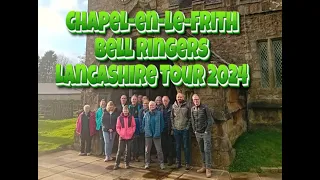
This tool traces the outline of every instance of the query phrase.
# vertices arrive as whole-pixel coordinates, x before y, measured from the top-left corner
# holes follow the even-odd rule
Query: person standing
[[[196,139],[198,143],[202,158],[202,160],[203,164],[201,169],[197,170],[198,173],[202,173],[206,172],[206,177],[209,178],[211,177],[211,169],[212,165],[211,152],[211,131],[213,122],[214,122],[210,112],[207,106],[201,103],[200,104],[200,99],[198,95],[194,94],[192,97],[193,103],[194,105],[191,109],[191,121],[194,133],[195,133]]]
[[[163,154],[161,144],[161,132],[163,131],[164,125],[163,116],[161,112],[157,110],[156,109],[156,104],[154,101],[150,101],[149,104],[149,110],[145,115],[143,119],[142,127],[144,128],[145,136],[145,169],[149,169],[150,165],[150,151],[152,146],[152,142],[154,143],[157,153],[158,161],[159,159],[160,168],[163,169],[165,168],[164,163]]]
[[[176,168],[181,168],[181,143],[183,142],[184,147],[185,163],[185,169],[188,170],[190,169],[190,142],[189,137],[190,137],[189,133],[190,121],[190,107],[187,106],[187,102],[184,100],[184,96],[181,92],[176,95],[176,102],[172,105],[171,118],[172,127],[174,135],[174,137],[176,141]]]
[[[163,96],[162,100],[163,108],[162,106],[163,111],[164,125],[164,129],[161,135],[161,143],[164,155],[164,160],[165,164],[167,159],[168,163],[168,166],[171,166],[173,162],[173,151],[174,151],[173,147],[173,142],[171,134],[171,120],[170,118],[172,106],[169,104],[170,100],[168,96]]]
[[[90,111],[90,107],[89,105],[85,105],[83,109],[85,110],[78,116],[78,118],[76,124],[76,131],[79,136],[80,134],[80,151],[79,155],[82,156],[88,155],[87,156],[91,155],[91,143],[92,137],[96,132],[96,126],[95,113]]]
[[[117,110],[120,112],[122,112],[123,107],[126,105],[128,105],[127,102],[127,96],[125,95],[121,95],[120,99],[120,103],[117,107]]]
[[[147,100],[149,101],[149,98],[147,96],[143,96],[142,99],[143,103],[146,99]]]
[[[130,147],[132,139],[133,138],[136,127],[134,117],[129,114],[129,110],[128,106],[124,106],[122,112],[118,118],[117,119],[116,130],[119,135],[118,151],[117,152],[115,165],[113,169],[115,170],[119,168],[119,167],[121,156],[124,153],[125,168],[127,169],[129,168],[130,160]]]
[[[106,156],[104,161],[106,162],[114,159],[111,156],[112,151],[115,137],[116,133],[116,126],[118,115],[116,108],[113,102],[111,101],[109,101],[106,108],[103,113],[102,120],[102,126],[103,134],[105,145],[105,156]]]
[[[143,104],[143,99],[142,101],[143,95],[139,94],[141,95],[138,95],[138,102],[136,102],[142,106]]]
[[[145,156],[145,141],[144,128],[142,127],[142,123],[144,115],[149,111],[149,102],[150,101],[146,100],[144,101],[143,102],[143,107],[144,108],[140,109],[139,114],[139,121],[140,129],[139,146],[139,154],[143,156],[144,158]]]
[[[140,130],[139,113],[139,112],[141,108],[142,110],[141,105],[137,104],[137,96],[135,95],[134,94],[131,98],[131,105],[129,105],[129,114],[133,116],[135,120],[136,126],[134,137],[132,143],[132,156],[136,162],[139,162],[139,140]]]
[[[156,108],[157,110],[162,111],[163,110],[162,101],[162,97],[161,96],[157,96],[155,100],[156,104]]]
[[[101,155],[105,155],[105,144],[103,134],[102,127],[101,129],[102,123],[102,119],[103,111],[104,111],[106,107],[106,103],[105,99],[102,99],[100,102],[100,107],[97,109],[96,114],[96,130],[100,132],[99,133],[101,144],[102,152],[101,150]]]

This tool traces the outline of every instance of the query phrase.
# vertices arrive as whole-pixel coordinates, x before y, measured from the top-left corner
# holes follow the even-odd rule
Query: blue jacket
[[[142,127],[144,128],[145,136],[146,137],[160,138],[161,136],[161,134],[164,128],[164,124],[163,115],[161,111],[156,110],[154,111],[148,111],[145,115],[142,122]]]
[[[131,105],[128,106],[130,115],[132,115],[134,117],[136,125],[135,134],[136,135],[140,135],[140,126],[139,117],[139,113],[140,109],[142,109],[140,104],[138,104],[134,107],[137,107],[136,111],[133,110],[135,110],[133,106]]]
[[[102,123],[102,119],[103,111],[101,107],[99,107],[96,112],[96,118],[95,116],[96,120],[96,130],[100,130],[101,125]]]

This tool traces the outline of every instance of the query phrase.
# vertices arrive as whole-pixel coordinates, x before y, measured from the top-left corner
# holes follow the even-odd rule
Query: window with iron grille
[[[281,88],[282,86],[282,41],[281,37],[276,39],[271,39],[263,40],[258,42],[258,48],[259,58],[261,70],[261,87],[264,88]]]

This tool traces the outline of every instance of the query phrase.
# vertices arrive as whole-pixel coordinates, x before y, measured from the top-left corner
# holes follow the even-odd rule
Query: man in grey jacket
[[[189,137],[190,137],[189,133],[190,121],[190,107],[186,104],[188,103],[184,100],[184,96],[182,93],[178,93],[176,97],[176,101],[172,106],[171,116],[171,120],[174,137],[176,141],[176,168],[180,168],[181,166],[181,144],[183,141],[184,149],[184,150],[186,170],[190,170],[190,142]]]
[[[201,153],[202,159],[203,164],[201,169],[197,170],[198,173],[202,173],[206,172],[206,177],[209,178],[211,177],[211,169],[212,165],[211,152],[211,132],[213,121],[213,119],[209,110],[207,106],[201,103],[200,104],[200,100],[199,95],[195,94],[192,96],[193,104],[194,104],[192,108],[191,109],[191,119],[192,127],[196,137],[199,147]]]

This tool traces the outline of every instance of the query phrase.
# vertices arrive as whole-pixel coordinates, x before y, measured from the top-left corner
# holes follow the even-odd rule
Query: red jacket
[[[90,112],[89,126],[90,132],[90,136],[93,136],[96,132],[96,126],[95,113],[90,111],[89,114]],[[78,117],[76,124],[76,131],[79,135],[81,134],[82,124],[81,118],[84,112],[82,112]]]
[[[117,119],[116,130],[119,135],[122,139],[128,140],[133,138],[134,132],[135,134],[136,125],[134,117],[130,115],[128,116],[124,116],[122,112],[121,114]],[[131,119],[128,118],[131,117]],[[130,120],[130,124],[129,122]]]

